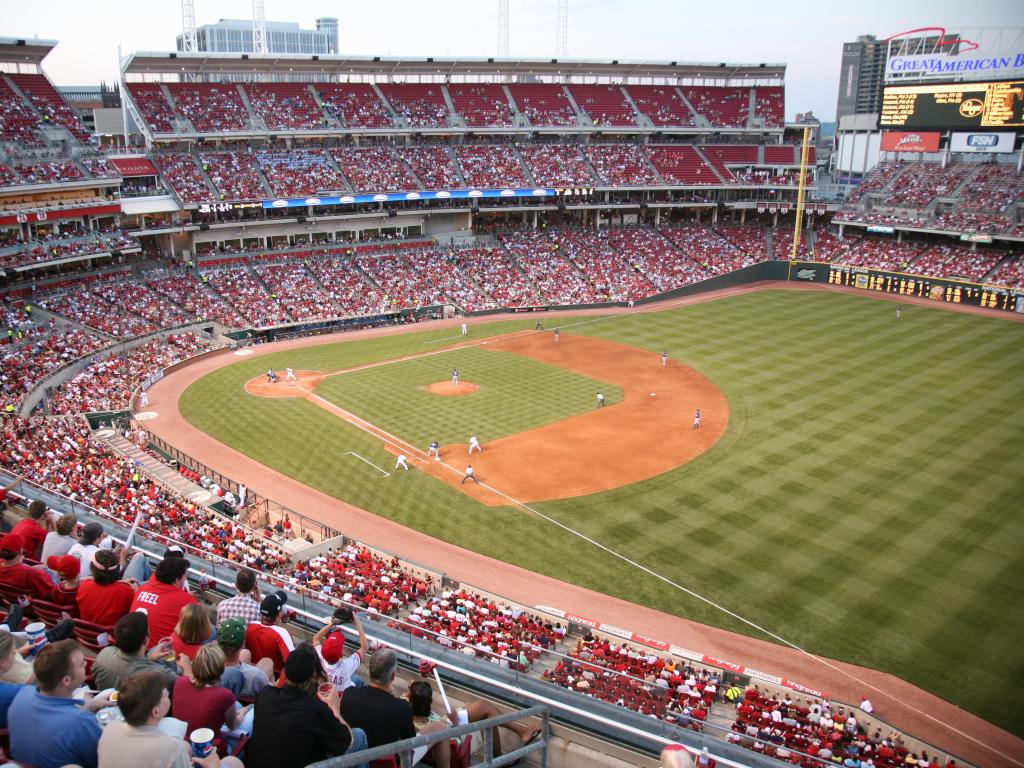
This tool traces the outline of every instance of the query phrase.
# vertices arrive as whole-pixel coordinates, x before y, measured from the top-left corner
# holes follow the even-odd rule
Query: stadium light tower
[[[268,54],[268,49],[264,0],[252,0],[253,18],[253,51],[257,54]]]
[[[194,0],[181,0],[182,24],[183,35],[182,36],[182,42],[183,52],[188,53],[194,53],[198,51]]]
[[[556,57],[567,57],[567,22],[568,0],[558,0],[558,9],[556,31],[556,49],[555,53]]]
[[[498,57],[509,57],[509,0],[498,0]]]

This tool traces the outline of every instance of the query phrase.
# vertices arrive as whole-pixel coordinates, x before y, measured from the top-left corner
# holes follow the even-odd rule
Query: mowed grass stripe
[[[697,368],[723,389],[729,400],[730,422],[723,439],[692,463],[642,483],[591,497],[540,504],[540,511],[818,653],[893,672],[1020,734],[1023,706],[1000,695],[1002,681],[1022,677],[1024,666],[1018,641],[1024,622],[1019,612],[1023,542],[1020,508],[1024,414],[1024,328],[1016,324],[908,306],[897,322],[892,304],[867,296],[764,291],[660,313],[641,313],[575,326],[566,320],[566,332],[593,334],[659,352]],[[370,470],[330,462],[307,450],[301,470],[337,496],[450,541],[576,583],[725,628],[749,633],[750,629],[515,508],[484,509],[414,471],[381,483]],[[190,388],[186,398],[204,429],[239,447],[267,438],[292,447],[288,433],[311,427],[276,417],[279,402],[259,402],[248,426],[205,412]],[[423,350],[423,333],[303,351],[308,368],[327,370]],[[228,409],[239,407],[240,365],[206,376],[223,376],[205,395]],[[364,435],[334,429],[320,438],[341,441],[332,452],[354,444],[368,458],[384,452]],[[419,413],[395,419],[397,435],[431,428]],[[285,457],[260,449],[270,465],[280,469]],[[446,353],[434,358],[446,376],[451,367]],[[531,321],[512,322],[500,329],[532,327]]]

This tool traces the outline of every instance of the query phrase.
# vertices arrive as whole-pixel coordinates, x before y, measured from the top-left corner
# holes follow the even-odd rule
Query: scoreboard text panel
[[[890,86],[884,87],[879,128],[922,130],[959,130],[1013,128],[1024,126],[1024,80],[1009,81],[972,82],[930,85]]]

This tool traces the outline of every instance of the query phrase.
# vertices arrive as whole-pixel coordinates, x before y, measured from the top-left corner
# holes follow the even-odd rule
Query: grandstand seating
[[[714,127],[746,127],[749,111],[751,92],[749,88],[709,86],[680,86],[680,89],[698,114],[706,118]]]
[[[355,192],[413,191],[420,188],[419,182],[392,148],[388,147],[373,147],[362,149],[334,149],[331,154]]]
[[[766,238],[766,232],[763,228],[744,226],[723,226],[716,228],[717,232],[736,247],[739,252],[750,257],[755,261],[762,261],[768,259],[768,254]]]
[[[578,107],[587,113],[594,126],[636,126],[636,114],[619,85],[574,84],[567,87]]]
[[[712,277],[753,264],[756,260],[754,256],[743,252],[717,230],[691,225],[685,226],[665,227],[659,230],[664,236],[678,247],[683,254],[702,268],[706,277]],[[699,280],[702,275],[693,268],[688,268],[689,274]]]
[[[447,106],[440,85],[435,83],[421,84],[380,84],[379,88],[396,113],[405,119],[408,125],[414,127],[448,127],[450,119]]]
[[[722,181],[705,161],[697,149],[691,146],[681,145],[675,146],[668,145],[664,146],[650,146],[647,150],[648,157],[661,176],[670,184],[703,185],[722,185]]]
[[[1024,288],[1024,258],[1017,256],[1016,258],[1008,260],[999,266],[998,270],[993,274],[987,282],[1017,288]]]
[[[307,267],[322,285],[329,287],[332,299],[338,308],[335,312],[340,316],[355,316],[372,314],[387,310],[384,295],[354,264],[351,258],[338,258],[327,255],[306,257],[305,262]]]
[[[249,130],[251,126],[249,115],[236,84],[201,83],[172,83],[167,86],[175,102],[178,112],[189,120],[196,131],[204,133],[242,131]]]
[[[91,136],[85,129],[75,112],[69,107],[45,75],[26,73],[11,73],[7,76],[29,100],[42,117],[42,125],[57,125],[65,128],[79,141],[85,143],[91,141]]]
[[[784,126],[785,100],[784,88],[779,86],[759,86],[755,89],[755,107],[754,116],[763,118],[766,127],[780,127]]]
[[[274,195],[280,197],[303,197],[320,192],[329,191],[348,191],[348,186],[330,158],[324,150],[299,150],[288,152],[263,151],[257,152],[257,159],[264,175],[270,185]]]
[[[259,83],[245,85],[249,101],[255,113],[262,118],[267,128],[272,131],[285,130],[309,130],[323,127],[325,122],[323,112],[305,83]]]
[[[530,171],[537,185],[549,187],[587,187],[595,185],[597,181],[591,173],[586,160],[579,147],[566,144],[533,144],[520,146],[520,154]]]
[[[329,289],[325,288],[307,269],[303,262],[298,260],[291,260],[284,263],[268,265],[254,265],[253,270],[256,275],[271,291],[272,297],[278,301],[291,318],[299,320],[336,316],[343,314]]]
[[[655,126],[689,127],[697,124],[693,113],[685,103],[675,87],[666,85],[658,86],[630,85],[626,89],[641,112],[647,116]]]
[[[0,75],[0,140],[14,142],[26,148],[42,147],[44,143],[36,129],[40,123],[39,119],[30,107],[8,84],[4,78]]]
[[[598,300],[593,287],[579,269],[561,257],[559,241],[561,235],[554,232],[516,231],[499,233],[500,241],[513,257],[516,263],[538,288],[546,303],[561,304],[593,303]],[[571,241],[572,235],[567,235],[566,240]]]
[[[37,301],[42,308],[75,322],[98,330],[113,337],[125,338],[156,330],[158,325],[135,314],[119,303],[117,296],[126,288],[131,291],[133,285],[126,283],[115,288],[96,288],[91,292],[72,290],[43,298]]]
[[[240,266],[206,270],[202,274],[204,281],[238,312],[245,320],[247,325],[262,327],[286,323],[293,319],[277,299],[273,298],[263,284],[247,267]]]
[[[840,239],[829,231],[819,229],[814,234],[814,257],[815,261],[832,262],[842,262],[846,251],[856,243],[857,237],[855,233],[848,233],[844,239]],[[775,252],[777,258],[784,257],[776,247]]]
[[[916,163],[908,166],[900,176],[899,181],[885,201],[886,205],[923,208],[937,197],[951,194],[972,170],[971,166],[960,163],[951,164],[944,168],[934,163]]]
[[[250,153],[238,152],[201,152],[197,158],[217,190],[219,200],[261,200],[266,198],[269,193],[262,181],[254,156]]]
[[[510,126],[513,122],[511,107],[503,87],[496,84],[476,83],[448,84],[447,89],[457,113],[462,116],[469,127],[495,126]]]
[[[173,131],[174,112],[164,93],[162,85],[154,83],[142,83],[133,82],[125,84],[140,113],[154,133],[169,133]]]
[[[861,181],[859,185],[848,196],[847,201],[851,203],[857,202],[860,198],[869,193],[881,191],[890,184],[905,166],[898,163],[881,163],[870,171]]]
[[[83,180],[85,176],[73,161],[50,161],[16,166],[15,170],[20,174],[27,184],[51,184]]]
[[[520,111],[525,115],[533,126],[569,126],[577,124],[577,114],[561,85],[536,83],[534,84],[513,84],[508,87]]]
[[[862,266],[891,271],[914,271],[913,261],[924,246],[920,243],[905,242],[899,243],[893,240],[887,240],[868,236],[863,238],[850,247],[842,259],[842,263],[853,266]]]
[[[1015,165],[991,163],[982,166],[974,173],[961,192],[960,197],[960,207],[966,211],[991,212],[1002,212],[1015,202],[1024,201],[1024,174],[1017,171]]]
[[[166,297],[190,315],[199,320],[210,320],[219,322],[226,326],[238,328],[246,326],[246,321],[228,304],[218,295],[209,290],[192,274],[165,275],[153,274],[148,276],[146,284],[150,289]]]
[[[104,178],[120,177],[122,174],[105,159],[101,158],[84,158],[79,161],[90,176],[97,179]]]
[[[469,187],[501,188],[506,187],[515,187],[524,188],[530,185],[523,166],[517,153],[511,146],[497,145],[457,145],[455,149],[462,175]]]
[[[204,202],[215,199],[215,193],[210,188],[191,154],[155,154],[154,162],[164,178],[178,197],[186,204]]]
[[[491,246],[479,247],[457,249],[451,254],[460,269],[464,269],[470,274],[485,295],[491,297],[495,306],[505,307],[537,306],[544,303],[537,290],[504,248]]]
[[[1006,216],[999,214],[960,210],[950,210],[936,215],[929,224],[929,228],[957,232],[972,232],[1001,233],[1008,229],[1010,222]]]
[[[913,262],[912,271],[918,274],[940,277],[960,277],[979,283],[999,262],[1007,253],[997,250],[978,250],[972,252],[969,248],[945,244],[934,244],[921,252]]]
[[[418,147],[405,147],[398,150],[399,156],[411,169],[426,190],[443,190],[456,189],[464,186],[447,149],[441,146],[422,146]]]
[[[31,388],[63,366],[82,356],[95,352],[108,344],[109,340],[70,325],[53,322],[40,327],[40,332],[28,334],[21,343],[8,346],[0,358],[0,390],[3,394],[3,406],[12,405],[16,407]]]
[[[600,184],[611,186],[654,186],[664,183],[659,177],[657,172],[640,147],[634,145],[618,144],[584,146],[584,154],[591,166],[598,175]]]
[[[390,127],[394,124],[391,114],[379,98],[371,85],[363,83],[338,84],[334,83],[316,83],[314,87],[319,96],[326,111],[342,122],[343,126],[350,128],[365,128],[369,129]]]
[[[771,230],[773,257],[781,261],[790,258],[792,251],[794,233],[792,227],[776,227]],[[810,249],[809,240],[814,236],[805,229],[801,233],[797,254],[797,258],[804,259],[808,258]]]

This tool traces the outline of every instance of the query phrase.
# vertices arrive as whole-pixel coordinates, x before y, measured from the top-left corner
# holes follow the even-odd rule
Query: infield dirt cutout
[[[326,376],[343,375],[345,371],[326,373],[295,370],[296,382],[267,383],[265,375],[254,378],[244,386],[249,394],[271,397],[301,397],[382,439],[388,452],[406,454],[414,466],[489,506],[577,497],[622,487],[663,473],[689,462],[713,445],[724,433],[729,413],[727,400],[714,384],[693,369],[673,361],[663,367],[660,354],[602,339],[563,333],[557,345],[548,334],[511,335],[490,341],[477,348],[515,354],[621,387],[624,396],[621,402],[491,441],[481,432],[482,451],[468,456],[468,442],[441,446],[441,462],[426,458],[425,447],[411,445],[316,395],[314,389]],[[436,382],[427,390],[440,395],[470,394],[471,382]],[[461,483],[466,465],[471,463],[481,484]],[[693,429],[694,411],[701,410],[700,429]],[[433,391],[442,385],[446,391]]]

